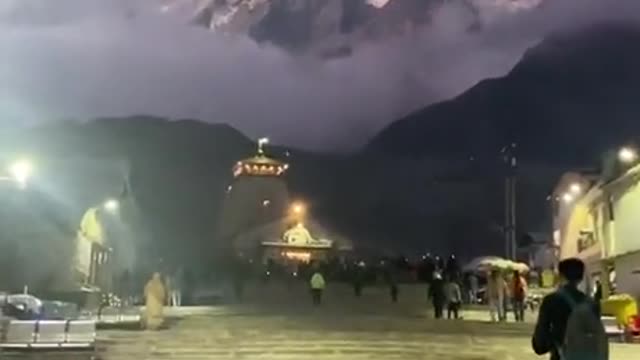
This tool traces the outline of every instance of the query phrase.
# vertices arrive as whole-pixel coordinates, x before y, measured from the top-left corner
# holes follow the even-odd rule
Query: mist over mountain
[[[511,70],[524,51],[548,34],[604,21],[639,20],[640,4],[634,0],[578,0],[550,1],[472,0],[424,1],[431,5],[426,12],[404,9],[414,1],[377,2],[380,8],[358,1],[315,0],[307,2],[273,1],[285,7],[282,19],[275,21],[291,31],[265,25],[263,21],[241,31],[214,29],[194,24],[196,5],[211,3],[188,0],[5,0],[0,6],[0,44],[4,55],[0,75],[4,85],[0,90],[0,125],[5,126],[46,123],[67,119],[85,120],[100,117],[125,117],[134,114],[148,114],[164,118],[192,118],[214,123],[226,123],[254,138],[268,136],[277,142],[301,148],[337,152],[356,151],[392,121],[427,105],[457,96],[484,79],[502,76]],[[344,4],[358,5],[354,13],[365,18],[349,25],[343,34],[340,26]],[[284,5],[314,3],[321,9],[310,17]],[[301,37],[293,45],[285,36]]]
[[[640,133],[640,124],[637,120],[640,108],[635,100],[640,89],[640,70],[637,65],[640,60],[640,25],[633,23],[621,24],[603,24],[567,33],[556,34],[526,52],[522,60],[504,77],[485,80],[454,99],[429,106],[390,125],[373,140],[370,149],[412,156],[441,155],[464,157],[484,157],[499,153],[500,149],[509,143],[517,143],[520,156],[533,160],[572,163],[580,162],[593,163],[608,149],[636,139]]]
[[[312,0],[302,1],[280,0],[162,0],[162,12],[178,14],[194,24],[217,32],[247,35],[259,42],[271,43],[294,52],[311,52],[323,58],[331,58],[351,55],[356,47],[368,42],[384,41],[394,37],[401,37],[419,33],[423,28],[432,24],[437,10],[446,2],[442,0]],[[467,18],[469,31],[479,30],[484,23],[501,14],[515,13],[533,9],[542,4],[543,0],[457,0],[453,2]]]
[[[314,216],[352,239],[359,246],[394,254],[430,250],[467,256],[502,252],[502,196],[504,168],[499,149],[507,140],[517,140],[519,155],[519,234],[548,230],[548,203],[546,198],[558,176],[571,166],[598,165],[599,151],[622,144],[640,134],[635,114],[640,112],[634,100],[640,83],[639,57],[640,29],[634,25],[603,25],[575,33],[557,34],[531,49],[508,76],[485,81],[455,99],[431,106],[395,123],[379,134],[365,151],[350,155],[329,155],[298,150],[294,148],[271,146],[268,151],[275,157],[285,158],[291,165],[286,180],[294,198],[307,201]],[[215,225],[225,191],[232,179],[231,169],[234,162],[255,152],[255,143],[230,126],[208,124],[191,120],[173,121],[158,118],[140,116],[78,123],[54,124],[29,132],[30,143],[41,152],[55,153],[122,156],[131,162],[132,190],[160,252],[206,264],[215,247]],[[13,136],[7,144],[24,142]]]
[[[258,22],[234,34],[231,28],[210,32],[194,24],[193,12],[183,18],[171,7],[163,9],[158,1],[102,2],[106,16],[97,16],[94,7],[64,7],[72,0],[61,0],[51,17],[12,14],[10,24],[1,22],[0,43],[7,45],[7,67],[0,67],[0,77],[7,80],[0,106],[5,119],[80,118],[81,122],[42,122],[21,136],[5,135],[3,143],[49,153],[123,156],[132,163],[132,189],[160,252],[206,264],[214,247],[215,224],[224,192],[232,178],[231,165],[256,150],[251,138],[267,135],[287,147],[291,167],[287,180],[294,197],[306,200],[315,216],[353,239],[356,244],[393,252],[430,250],[468,255],[502,251],[502,160],[498,151],[507,143],[517,142],[519,155],[519,233],[542,230],[548,225],[546,196],[559,173],[574,165],[595,164],[604,150],[628,141],[639,134],[637,97],[640,81],[640,31],[632,20],[607,14],[604,25],[593,26],[595,8],[613,12],[609,7],[592,7],[580,20],[515,17],[528,23],[527,31],[509,22],[474,29],[465,20],[450,28],[448,19],[459,19],[459,8],[442,7],[439,18],[426,16],[409,27],[420,28],[420,20],[437,24],[415,38],[401,36],[385,42],[374,36],[348,43],[355,52],[320,58],[299,56],[325,42],[324,37],[303,37],[292,42],[277,30],[263,32],[268,13]],[[339,144],[360,144],[380,127],[384,128],[365,149],[346,155],[326,155]],[[525,53],[515,67],[509,58],[522,55],[521,47],[559,26],[567,24]],[[638,3],[620,1],[617,10],[635,20]],[[151,4],[162,16],[148,18],[133,4]],[[368,34],[369,22],[355,22],[350,34]],[[304,16],[298,27],[312,28],[322,21]],[[364,3],[365,14],[381,14],[392,2],[379,9]],[[462,91],[458,96],[424,108],[425,104]],[[381,28],[408,29],[392,19]],[[283,156],[284,147],[271,147],[274,156]],[[473,79],[485,79],[491,77],[464,91]],[[541,15],[574,13],[568,9]],[[422,109],[402,118],[407,109]],[[124,116],[139,113],[163,116]],[[106,117],[90,121],[97,112]],[[177,120],[186,117],[209,121]],[[323,149],[314,153],[299,148]]]

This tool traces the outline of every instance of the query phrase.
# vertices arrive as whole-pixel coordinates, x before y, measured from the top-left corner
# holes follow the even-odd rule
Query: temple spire
[[[268,144],[269,143],[269,139],[265,137],[258,139],[258,154],[260,155],[264,155],[264,145]]]

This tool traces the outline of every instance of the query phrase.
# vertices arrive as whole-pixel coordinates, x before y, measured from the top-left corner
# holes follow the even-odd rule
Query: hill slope
[[[637,100],[640,86],[640,25],[604,25],[577,32],[550,37],[526,53],[522,60],[505,77],[483,81],[454,99],[430,106],[390,125],[371,142],[369,149],[400,155],[422,156],[426,155],[477,156],[494,156],[505,144],[516,142],[522,158],[551,162],[591,162],[606,149],[619,144],[640,133],[640,104]]]

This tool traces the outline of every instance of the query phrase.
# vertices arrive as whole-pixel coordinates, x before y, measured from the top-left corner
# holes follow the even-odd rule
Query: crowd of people
[[[579,259],[566,259],[558,265],[560,283],[557,290],[546,296],[542,302],[532,341],[533,351],[540,355],[549,353],[551,360],[608,360],[608,340],[600,316],[599,298],[594,299],[577,288],[584,279],[585,264]],[[524,275],[515,270],[507,276],[502,271],[495,269],[487,273],[486,297],[492,321],[506,321],[506,302],[511,302],[515,320],[519,322],[524,321],[527,290],[527,283]],[[447,318],[459,319],[459,312],[463,297],[457,269],[451,267],[442,269],[435,266],[429,286],[429,297],[432,303],[436,320],[443,318],[445,306],[447,311]],[[319,306],[326,283],[319,267],[315,268],[310,280],[313,305]],[[389,285],[392,301],[396,303],[398,296],[398,284],[390,280]],[[361,296],[361,286],[354,283],[355,296]]]
[[[515,321],[524,322],[527,305],[528,284],[526,277],[517,271],[513,271],[509,273],[495,269],[486,273],[484,277],[474,273],[462,273],[455,257],[451,256],[445,262],[438,257],[432,258],[425,257],[417,266],[410,266],[401,260],[391,261],[382,261],[375,268],[367,267],[363,261],[353,262],[354,266],[346,267],[346,271],[341,273],[340,280],[346,280],[351,283],[355,297],[361,297],[364,287],[381,280],[388,288],[391,301],[397,303],[400,295],[399,278],[403,278],[407,281],[414,282],[418,281],[426,284],[428,299],[432,306],[435,318],[443,318],[446,310],[446,318],[460,319],[463,305],[469,305],[481,303],[489,305],[490,318],[494,321],[506,321],[508,309],[512,308]],[[324,279],[328,269],[317,263],[312,266],[313,272],[305,272],[304,278],[310,279],[310,288],[314,289],[313,302],[317,305],[321,302],[317,300],[318,278],[322,276],[324,289]],[[486,285],[481,291],[480,286],[481,282]]]
[[[515,269],[510,276],[506,277],[498,270],[492,270],[487,274],[486,301],[489,306],[490,316],[493,321],[505,321],[507,318],[507,310],[510,304],[512,306],[515,321],[521,322],[524,321],[528,288],[527,282],[524,276]]]
[[[604,360],[608,359],[608,342],[600,318],[598,301],[578,289],[578,285],[584,278],[585,264],[579,259],[566,259],[558,265],[559,279],[557,290],[546,296],[542,302],[532,341],[533,350],[538,354],[550,354],[551,360],[572,360],[577,359]],[[515,321],[524,321],[528,286],[525,276],[517,271],[506,272],[495,269],[487,271],[485,280],[474,274],[462,274],[454,256],[445,261],[424,261],[416,273],[426,279],[427,293],[432,305],[435,319],[444,318],[445,309],[448,319],[459,319],[462,305],[482,302],[488,305],[491,321],[506,321],[508,306],[512,309]],[[402,261],[381,261],[374,268],[367,267],[363,261],[357,261],[339,271],[327,267],[327,264],[312,263],[303,268],[296,268],[303,274],[294,274],[296,278],[307,281],[313,306],[321,306],[328,276],[350,281],[355,298],[363,296],[363,289],[374,279],[382,279],[388,287],[391,302],[396,303],[400,295],[398,280],[404,270]],[[148,329],[156,329],[162,326],[164,306],[170,305],[181,306],[181,294],[174,289],[180,289],[180,280],[175,276],[163,277],[155,272],[144,288],[146,308],[144,323]],[[264,281],[270,281],[270,271],[279,272],[266,267]],[[479,284],[482,280],[487,282],[482,297]],[[234,279],[247,279],[248,273],[234,276]]]

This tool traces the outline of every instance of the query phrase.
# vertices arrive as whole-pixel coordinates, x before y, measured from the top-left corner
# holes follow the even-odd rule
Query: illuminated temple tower
[[[228,189],[218,225],[218,236],[217,240],[225,254],[231,253],[260,260],[265,263],[272,261],[288,264],[315,261],[326,261],[329,257],[353,249],[350,241],[330,231],[312,219],[303,203],[290,203],[289,196],[284,175],[288,168],[288,164],[267,156],[264,150],[267,139],[260,139],[256,156],[237,162],[233,170],[234,181]]]
[[[227,190],[217,229],[217,243],[225,250],[238,251],[237,239],[242,234],[282,218],[286,213],[289,202],[289,196],[286,183],[283,177],[289,165],[266,155],[264,147],[269,141],[263,138],[258,141],[257,153],[252,157],[237,162],[233,169],[233,181]]]

